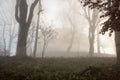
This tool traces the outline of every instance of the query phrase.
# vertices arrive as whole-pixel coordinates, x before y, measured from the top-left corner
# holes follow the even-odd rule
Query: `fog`
[[[77,0],[42,0],[42,8],[43,10],[40,15],[40,22],[39,20],[40,26],[45,27],[44,32],[39,31],[39,37],[37,45],[37,57],[41,57],[44,44],[44,39],[43,41],[44,36],[45,30],[49,30],[53,32],[55,32],[50,34],[50,41],[49,39],[47,43],[48,43],[44,53],[45,58],[46,57],[75,57],[88,56],[89,52],[89,46],[90,48],[89,39],[89,23],[84,16],[85,14],[80,4]],[[17,42],[18,28],[18,24],[15,19],[15,0],[8,0],[8,2],[5,0],[1,0],[0,7],[0,51],[3,52],[5,51],[3,50],[9,51],[10,49],[10,55],[13,56],[15,55]],[[97,26],[99,27],[98,32],[96,28],[95,32],[94,48],[94,52],[96,56],[115,56],[114,36],[114,33],[110,38],[108,33],[104,34],[106,35],[99,34],[101,25]],[[34,44],[35,38],[34,40],[35,34],[34,36],[35,30],[34,32],[37,21],[38,5],[34,11],[34,16],[32,21],[30,30],[28,36],[28,41],[27,54],[31,56],[33,56],[32,55]],[[98,44],[97,35],[99,35],[100,47],[100,51],[101,53],[99,55],[97,46]],[[30,5],[32,0],[28,0],[29,5],[28,6]],[[11,42],[10,42],[10,38],[12,36],[13,38]],[[33,36],[31,39],[32,30],[33,31]],[[11,43],[11,51],[10,48],[10,43]],[[93,13],[92,11],[91,15]],[[5,34],[2,33],[4,32]],[[30,39],[30,43],[29,41]]]

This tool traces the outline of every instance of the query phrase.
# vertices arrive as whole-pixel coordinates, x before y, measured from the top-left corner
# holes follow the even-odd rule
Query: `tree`
[[[75,0],[67,0],[69,8],[68,7],[68,11],[66,15],[66,16],[69,22],[70,26],[70,35],[71,35],[69,40],[69,44],[67,48],[67,51],[68,53],[71,52],[72,48],[73,48],[74,44],[75,37],[77,32],[76,33],[77,27],[75,21],[74,23],[76,12],[77,14],[76,9],[78,7],[74,6],[77,4],[75,4]],[[75,17],[72,17],[73,16]],[[79,44],[78,43],[78,45],[79,45]]]
[[[8,31],[9,36],[8,49],[7,47],[8,52],[8,56],[12,55],[11,54],[12,45],[14,40],[15,38],[16,40],[17,35],[15,23],[13,22],[11,22],[11,26],[9,26],[9,30]]]
[[[33,53],[33,57],[36,57],[37,48],[38,38],[39,26],[40,18],[40,14],[42,11],[41,2],[39,0],[39,9],[38,16],[36,29],[35,38],[34,49]]]
[[[71,34],[70,43],[67,49],[68,54],[71,50],[73,46],[73,43],[75,38],[75,34],[76,32],[74,23],[72,21],[68,15],[68,19],[71,25]]]
[[[17,44],[16,55],[20,57],[26,57],[27,56],[26,47],[27,43],[27,39],[29,28],[30,27],[33,16],[33,14],[35,7],[37,4],[39,0],[33,0],[35,1],[31,4],[30,9],[29,11],[28,9],[27,0],[16,0],[15,12],[15,16],[16,20],[19,24],[18,40]],[[28,14],[30,15],[27,15]]]
[[[105,1],[101,0],[95,0],[97,1],[88,0],[84,0],[84,6],[88,6],[92,9],[96,8],[101,12],[101,16],[99,17],[103,18],[107,17],[108,18],[105,22],[104,20],[101,31],[101,34],[105,34],[105,32],[110,31],[109,34],[110,37],[114,31],[115,33],[115,44],[116,48],[117,60],[117,64],[120,64],[120,15],[119,17],[120,13],[120,7],[119,7],[120,5],[120,1],[118,0],[103,0]]]
[[[5,32],[5,30],[6,26],[4,22],[3,33],[3,37],[4,49],[4,56],[7,56],[7,52],[6,45]]]
[[[0,25],[4,26],[3,27],[2,32],[3,46],[4,46],[3,49],[3,56],[10,56],[9,49],[8,51],[9,47],[7,50],[7,46],[6,35],[6,29],[7,27],[6,26],[10,24],[6,24],[4,20],[2,21],[5,23],[1,24]]]
[[[8,4],[9,2],[9,6],[7,5],[1,5],[0,9],[0,13],[1,21],[4,22],[4,23],[6,27],[4,28],[5,30],[4,29],[5,33],[4,31],[5,37],[4,43],[6,43],[6,46],[7,56],[10,56],[11,54],[12,45],[14,40],[17,36],[16,31],[17,33],[16,29],[17,29],[15,25],[14,16],[13,18],[14,14],[14,7],[15,1],[13,0],[14,1],[9,0],[7,1],[2,2],[5,4]]]
[[[89,37],[89,46],[90,44],[89,50],[89,54],[90,56],[94,56],[94,51],[95,49],[94,50],[95,36],[95,32],[97,28],[99,25],[99,23],[103,20],[101,19],[100,19],[99,15],[100,17],[99,12],[97,9],[92,9],[92,10],[87,6],[83,7],[81,4],[81,3],[79,4],[81,5],[83,12],[84,10],[84,17],[85,17],[89,24],[89,31],[88,35],[89,33],[88,39]],[[98,45],[97,43],[98,47],[97,45],[98,53],[100,53],[100,49],[99,46],[100,48],[99,41],[99,34],[97,34],[97,39]],[[80,0],[79,1],[80,3]]]
[[[49,43],[51,40],[56,38],[56,31],[50,26],[44,26],[46,25],[40,27],[43,43],[43,47],[42,52],[42,58],[44,58],[44,55]]]

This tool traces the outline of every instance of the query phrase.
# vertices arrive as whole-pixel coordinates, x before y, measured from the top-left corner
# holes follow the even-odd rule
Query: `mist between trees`
[[[114,38],[114,34],[110,37],[109,38],[108,34],[104,35],[104,36],[100,34],[99,33],[101,29],[101,23],[107,20],[107,18],[100,18],[101,12],[100,13],[98,9],[90,9],[87,5],[86,7],[78,0],[50,0],[52,1],[46,0],[10,0],[6,1],[2,0],[1,2],[0,9],[0,39],[1,37],[0,44],[0,55],[3,56],[15,56],[13,55],[24,57],[28,56],[37,57],[71,57],[92,56],[115,56]]]

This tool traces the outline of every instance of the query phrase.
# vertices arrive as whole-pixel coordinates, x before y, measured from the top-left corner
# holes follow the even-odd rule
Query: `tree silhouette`
[[[104,34],[106,33],[104,32],[111,31],[109,33],[110,37],[114,31],[115,33],[115,39],[116,49],[117,59],[117,63],[120,64],[120,6],[119,8],[120,4],[120,1],[118,0],[103,0],[105,1],[101,0],[93,0],[95,1],[91,0],[84,0],[83,3],[84,1],[84,6],[90,6],[88,7],[92,9],[96,8],[101,12],[101,16],[99,17],[103,18],[107,17],[108,19],[101,24],[103,24],[102,27],[101,32],[99,33]]]
[[[19,26],[18,39],[17,46],[16,55],[20,57],[24,57],[27,56],[26,48],[27,40],[27,39],[29,28],[30,27],[33,16],[34,9],[37,4],[39,0],[34,0],[34,1],[31,5],[30,10],[28,10],[27,0],[16,0],[15,12],[15,16],[16,20],[19,24]],[[26,14],[30,13],[29,14],[29,15]]]

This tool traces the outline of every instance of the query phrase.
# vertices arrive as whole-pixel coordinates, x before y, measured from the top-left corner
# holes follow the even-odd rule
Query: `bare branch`
[[[30,10],[28,18],[27,26],[29,27],[31,23],[33,16],[34,9],[37,4],[39,0],[35,0],[32,4],[30,8]]]

